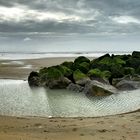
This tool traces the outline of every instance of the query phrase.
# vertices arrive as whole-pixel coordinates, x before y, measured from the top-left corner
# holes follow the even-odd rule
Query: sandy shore
[[[27,117],[29,118],[10,117],[0,116],[0,140],[140,140],[140,111],[138,111],[133,113],[120,115],[103,117],[99,118],[50,118],[52,119],[46,118],[41,118],[33,117],[35,118]],[[47,66],[46,67],[62,63],[64,61],[71,61],[75,58],[44,58],[40,59],[20,60],[0,60],[0,78],[17,79],[23,79],[27,80],[29,73],[33,70],[37,70],[42,67]]]
[[[9,117],[0,117],[0,140],[139,140],[140,138],[140,112],[137,112],[133,113],[120,115],[103,117],[99,118],[46,118],[29,118]]]

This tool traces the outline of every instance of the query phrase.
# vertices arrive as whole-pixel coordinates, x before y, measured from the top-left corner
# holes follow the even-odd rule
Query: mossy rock
[[[126,65],[124,66],[128,67],[131,67],[135,69],[137,69],[140,65],[140,58],[131,58],[126,61]]]
[[[107,71],[103,71],[102,74],[101,72],[102,78],[107,79],[109,79],[111,76],[112,75],[111,72],[106,70]]]
[[[49,67],[47,70],[47,74],[46,75],[47,79],[58,79],[62,77],[63,77],[63,75],[60,69],[57,68],[59,67],[54,66],[56,67]]]
[[[28,82],[31,87],[36,87],[41,86],[40,77],[39,78],[39,73],[37,72],[32,71],[29,76],[28,78]]]
[[[71,62],[68,62],[66,61],[61,64],[61,65],[66,67],[72,70],[73,70],[73,64],[75,63]]]
[[[136,69],[136,73],[140,75],[140,66]]]
[[[102,70],[95,68],[97,69],[93,69],[88,72],[88,76],[93,78],[97,78],[108,79],[111,77],[111,72],[109,71],[100,71]]]
[[[132,57],[136,58],[140,58],[140,51],[135,51],[132,53]]]
[[[104,60],[105,59],[110,59],[110,55],[108,54],[106,54],[96,59],[94,59],[90,62],[91,66],[94,65],[98,65],[99,63],[100,62]]]
[[[65,66],[61,66],[63,69],[63,73],[62,74],[67,77],[71,76],[73,72],[72,70]]]
[[[92,69],[88,72],[88,76],[91,77],[101,77],[103,75],[100,73],[103,73],[99,70],[101,69],[99,69],[95,68],[97,69]]]
[[[134,75],[135,73],[135,69],[130,67],[124,67],[124,74],[127,75]]]
[[[80,71],[78,68],[77,70],[73,72],[73,78],[75,82],[83,79],[88,78],[88,76]]]
[[[90,64],[86,62],[83,62],[79,64],[74,64],[74,69],[77,70],[78,69],[82,72],[86,74],[89,70],[90,66]]]
[[[79,64],[83,62],[91,63],[90,62],[90,61],[87,57],[81,56],[77,58],[74,60],[75,65],[76,64]]]
[[[47,67],[44,67],[39,70],[39,74],[47,73]]]
[[[111,74],[111,77],[114,78],[122,78],[124,75],[124,68],[122,66],[118,65],[113,65],[115,66],[112,66],[110,70]]]
[[[116,56],[116,57],[113,58],[113,63],[119,65],[125,65],[127,63],[125,61],[120,58]]]

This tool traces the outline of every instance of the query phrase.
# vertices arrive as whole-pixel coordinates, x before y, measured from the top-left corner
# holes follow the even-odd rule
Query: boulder
[[[57,79],[47,79],[46,82],[46,86],[50,88],[51,89],[65,89],[71,82],[68,78],[64,77],[61,77]]]
[[[70,62],[65,61],[65,63],[64,61],[61,65],[66,67],[72,70],[73,70],[73,65],[74,63],[70,61]]]
[[[137,58],[133,57],[135,58],[131,57],[126,61],[126,63],[125,67],[131,67],[135,69],[137,69],[140,65],[140,57],[138,58]]]
[[[96,68],[95,69],[91,69],[88,73],[88,75],[90,78],[94,78],[101,77],[101,73],[100,69]]]
[[[110,85],[106,84],[104,84],[100,82],[94,80],[89,82],[85,85],[85,86],[84,90],[85,94],[92,96],[107,96],[112,94],[117,93],[117,89],[114,87]]]
[[[134,90],[140,88],[140,81],[135,81],[127,80],[123,80],[121,81],[116,84],[116,88],[120,90],[126,91],[130,90]]]
[[[132,57],[139,58],[140,58],[140,51],[136,51],[132,52]]]
[[[89,71],[90,65],[90,64],[86,62],[83,62],[79,64],[74,64],[75,71],[76,70],[78,69],[85,74]]]
[[[86,74],[82,73],[78,68],[77,70],[73,72],[73,78],[75,82],[76,83],[77,83],[82,80],[89,79],[89,78]]]
[[[77,84],[84,87],[87,83],[87,82],[91,81],[89,77],[87,77],[82,79],[81,79],[77,81],[76,80],[76,84]]]
[[[39,73],[37,72],[33,72],[35,71],[31,72],[28,78],[28,82],[31,87],[36,87],[41,86],[41,81],[40,80]]]
[[[87,57],[81,56],[80,56],[74,60],[75,65],[76,64],[79,64],[83,62],[91,63],[90,62],[90,61]]]
[[[72,83],[68,85],[67,89],[71,91],[78,92],[82,92],[84,89],[85,88],[77,84]]]

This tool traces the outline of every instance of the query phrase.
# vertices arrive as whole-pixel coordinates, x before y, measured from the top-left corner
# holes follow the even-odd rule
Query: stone
[[[135,81],[127,80],[123,80],[121,81],[116,84],[116,88],[120,90],[126,91],[129,90],[134,90],[140,88],[140,81]]]
[[[33,71],[34,72],[31,72],[28,78],[28,82],[31,87],[36,87],[41,86],[40,78],[38,73]]]
[[[60,77],[62,78],[54,79],[47,79],[46,82],[46,86],[50,88],[51,89],[64,89],[71,83],[71,79],[70,81],[69,79],[65,77]]]
[[[67,89],[71,91],[78,92],[82,92],[84,89],[85,88],[77,84],[72,83],[68,85]]]
[[[106,84],[104,84],[100,82],[94,80],[92,81],[91,81],[85,85],[84,92],[86,95],[95,96],[109,96],[109,95],[117,93],[117,89],[114,87],[110,85]]]

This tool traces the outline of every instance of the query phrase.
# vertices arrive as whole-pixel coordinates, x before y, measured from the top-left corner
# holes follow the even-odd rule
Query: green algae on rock
[[[116,93],[117,89],[120,90],[130,90],[140,88],[140,56],[140,52],[136,51],[135,51],[130,55],[117,55],[111,54],[113,55],[106,54],[96,59],[90,61],[87,57],[83,56],[81,56],[75,59],[74,62],[63,62],[62,64],[50,67],[45,67],[40,69],[39,72],[31,72],[28,78],[28,82],[30,86],[44,86],[48,87],[52,89],[59,89],[66,88],[71,90],[80,92],[82,91],[91,92],[95,92],[91,95],[96,96],[96,95],[103,96],[109,95],[115,93]],[[107,89],[111,87],[114,91],[109,90]],[[87,86],[87,83],[91,83],[89,84]],[[131,77],[132,78],[127,78],[127,77]],[[97,84],[92,84],[95,83]],[[86,87],[89,86],[91,87]],[[131,88],[128,87],[130,86]]]

